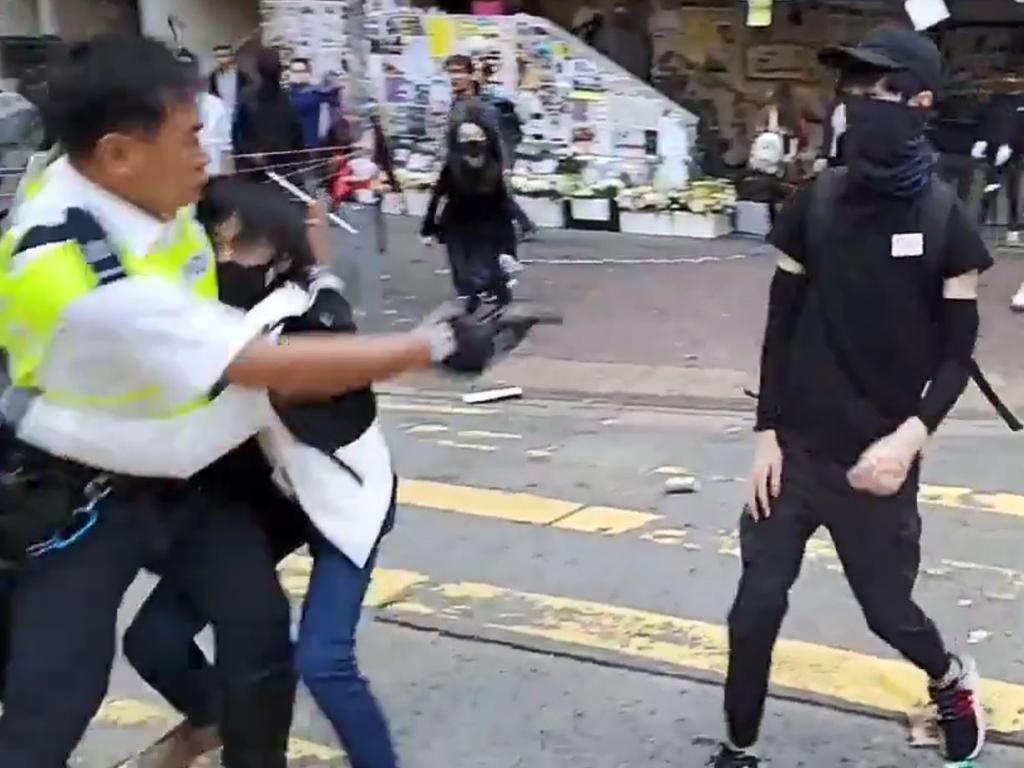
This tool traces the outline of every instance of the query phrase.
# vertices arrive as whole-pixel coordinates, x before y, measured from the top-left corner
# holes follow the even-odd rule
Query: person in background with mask
[[[222,99],[208,92],[199,91],[196,96],[200,119],[202,124],[199,134],[200,145],[209,159],[206,170],[209,176],[220,176],[229,173],[233,165],[231,156],[233,148],[232,137],[232,120],[231,115]],[[188,70],[198,83],[200,82],[198,58],[188,49],[182,49],[177,52],[177,57]]]
[[[503,255],[508,260],[514,241],[509,195],[503,179],[500,140],[494,127],[488,122],[475,101],[458,108],[448,135],[448,155],[431,197],[421,230],[422,238],[429,243],[436,239],[444,243],[447,249],[452,278],[457,295],[468,300],[470,312],[480,303],[480,294],[491,293],[499,305],[508,304],[512,298],[507,276],[501,267]],[[442,198],[446,203],[439,221],[436,213]]]
[[[237,67],[233,46],[226,44],[221,44],[214,47],[213,52],[217,62],[216,68],[209,78],[208,87],[209,93],[221,99],[233,121],[236,117],[241,95],[250,85],[248,76]]]
[[[973,760],[980,752],[986,736],[975,661],[951,654],[934,624],[915,603],[911,594],[919,571],[921,526],[917,498],[922,450],[967,385],[978,328],[978,275],[993,264],[975,223],[951,190],[933,175],[934,154],[923,132],[941,85],[941,53],[927,37],[905,29],[882,29],[870,35],[859,47],[824,50],[821,61],[840,69],[847,110],[846,169],[828,169],[783,207],[768,240],[779,250],[778,268],[771,283],[756,425],[758,436],[748,504],[739,523],[743,573],[729,617],[729,657],[725,696],[727,738],[710,763],[718,768],[754,768],[761,764],[755,749],[764,709],[773,650],[809,537],[821,526],[828,530],[870,629],[926,674],[949,761]]]
[[[340,86],[328,87],[314,85],[310,60],[303,58],[293,58],[289,66],[288,83],[289,97],[301,126],[303,148],[308,150],[320,147],[322,142],[320,129],[323,107],[334,107],[339,99]]]
[[[239,170],[258,177],[260,170],[274,166],[284,166],[289,171],[297,161],[294,153],[302,149],[304,144],[302,123],[282,83],[282,67],[279,55],[274,49],[264,48],[257,53],[258,84],[248,89],[241,99],[236,120],[234,143],[240,154],[238,161]]]

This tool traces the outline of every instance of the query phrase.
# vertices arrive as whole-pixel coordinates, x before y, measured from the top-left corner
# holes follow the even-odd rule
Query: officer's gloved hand
[[[431,346],[431,358],[434,363],[456,373],[478,374],[484,371],[496,355],[497,349],[495,341],[498,333],[493,317],[484,317],[466,312],[465,308],[458,302],[451,302],[443,305],[428,316],[418,330],[428,335]]]
[[[998,168],[1006,164],[1012,156],[1012,150],[1010,146],[1006,145],[1001,145],[997,151],[995,159],[995,166]]]
[[[987,141],[977,141],[973,146],[971,153],[972,158],[980,160],[985,158],[988,147]]]

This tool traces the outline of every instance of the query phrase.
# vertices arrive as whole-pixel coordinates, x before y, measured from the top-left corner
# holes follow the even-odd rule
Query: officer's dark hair
[[[69,47],[62,61],[58,62],[50,78],[44,114],[54,138],[73,156],[90,153],[103,136],[115,131],[134,132],[149,136],[157,133],[166,118],[169,104],[175,101],[186,101],[193,96],[194,78],[169,49],[158,41],[138,36],[105,35]]]
[[[308,284],[311,272],[317,263],[308,240],[305,206],[293,201],[280,189],[237,178],[223,177],[210,180],[196,209],[198,221],[204,226],[211,241],[216,243],[216,234],[219,227],[234,216],[238,225],[235,246],[269,244],[273,250],[273,263],[280,268],[279,277],[304,285]]]

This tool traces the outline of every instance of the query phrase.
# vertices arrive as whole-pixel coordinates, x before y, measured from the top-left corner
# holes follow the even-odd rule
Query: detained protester
[[[472,311],[479,303],[481,294],[492,294],[499,307],[512,301],[508,277],[501,264],[510,260],[515,238],[509,204],[509,194],[502,175],[501,155],[497,133],[474,102],[460,109],[448,132],[448,155],[431,195],[421,229],[421,236],[429,243],[435,238],[446,246],[453,283],[458,296],[466,298]],[[443,199],[446,205],[438,218],[438,208]]]
[[[973,366],[972,355],[978,328],[977,287],[979,273],[993,264],[974,223],[950,189],[933,177],[933,154],[922,132],[941,84],[941,57],[929,39],[908,30],[884,29],[873,33],[861,46],[823,51],[823,61],[841,70],[848,122],[845,144],[848,169],[829,169],[783,208],[769,240],[782,252],[771,287],[763,353],[751,498],[740,525],[743,574],[729,618],[730,652],[725,697],[728,738],[708,764],[723,768],[751,768],[760,764],[755,748],[763,715],[772,652],[809,537],[821,526],[828,530],[870,629],[928,675],[928,692],[936,705],[947,758],[956,762],[976,757],[984,744],[985,730],[975,661],[951,654],[933,623],[913,601],[912,592],[919,568],[921,523],[916,501],[922,448],[963,391]]]
[[[386,720],[359,670],[355,655],[355,635],[379,540],[392,526],[396,485],[390,455],[377,421],[376,400],[370,387],[318,403],[277,406],[279,424],[262,439],[282,487],[274,487],[267,460],[252,443],[232,455],[232,462],[220,462],[216,476],[210,477],[206,491],[230,504],[248,503],[270,535],[279,558],[308,542],[314,561],[299,634],[296,660],[303,680],[334,729],[353,768],[393,768],[397,763]],[[354,333],[356,328],[339,280],[319,268],[329,260],[324,216],[318,212],[308,239],[302,210],[283,198],[277,190],[233,181],[216,181],[209,186],[197,212],[216,247],[221,300],[248,312],[266,300],[257,313],[271,306],[280,295],[300,289],[308,300],[283,321],[284,333],[307,331]],[[157,586],[125,635],[125,653],[140,675],[185,715],[185,722],[140,756],[139,768],[183,768],[217,744],[213,671],[194,639],[206,622],[185,594],[169,583]]]
[[[123,594],[143,566],[156,566],[213,624],[217,638],[218,719],[224,743],[223,762],[231,768],[284,768],[294,686],[288,629],[288,606],[275,579],[273,558],[264,535],[246,514],[205,504],[202,484],[158,481],[152,478],[187,478],[277,421],[269,398],[308,400],[361,390],[374,381],[443,361],[467,371],[482,371],[495,352],[496,324],[449,312],[411,333],[365,338],[294,333],[277,339],[265,337],[263,322],[217,301],[217,275],[209,242],[190,212],[206,181],[193,79],[163,44],[143,38],[113,36],[73,45],[51,84],[48,115],[63,155],[30,180],[0,245],[3,273],[0,341],[8,357],[12,381],[2,400],[5,431],[17,439],[0,504],[0,558],[16,571],[10,602],[4,707],[0,722],[0,764],[7,768],[63,768],[107,690],[117,613]]]

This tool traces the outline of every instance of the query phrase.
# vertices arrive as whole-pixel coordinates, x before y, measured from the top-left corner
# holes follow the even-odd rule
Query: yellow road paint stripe
[[[364,600],[364,606],[378,608],[403,599],[412,587],[427,581],[428,577],[418,572],[395,569],[377,569]],[[283,589],[293,597],[300,599],[307,593],[313,565],[312,557],[304,554],[293,554],[284,560],[277,569]]]
[[[582,503],[530,494],[420,480],[404,479],[400,482],[399,500],[401,504],[475,516],[495,518],[520,523],[551,527],[585,533],[615,536],[641,530],[640,538],[662,544],[682,544],[684,536],[664,535],[649,529],[651,523],[664,519],[661,515],[642,511],[600,506],[589,506]],[[1024,496],[1006,493],[982,493],[963,487],[925,485],[921,487],[920,501],[927,505],[1024,517]],[[449,446],[492,452],[498,449],[493,446],[455,443],[451,441],[438,441]],[[659,467],[654,473],[674,474],[683,469],[678,467]],[[733,554],[735,548],[723,543],[722,554]],[[814,557],[816,544],[813,538],[809,544],[808,554]]]
[[[164,724],[168,727],[182,719],[179,714],[161,706],[133,699],[111,698],[104,702],[93,721],[94,725],[122,728],[157,725]],[[294,761],[313,759],[328,761],[342,758],[345,754],[339,749],[300,738],[290,738],[287,758]]]
[[[641,528],[658,519],[662,516],[625,509],[593,506],[585,508],[552,523],[551,527],[580,532],[614,536]]]
[[[1019,517],[1024,517],[1024,495],[1003,492],[987,493],[960,486],[921,485],[918,499],[923,503],[935,506],[956,509],[976,511]]]
[[[475,516],[496,518],[514,522],[542,526],[548,526],[585,533],[616,535],[636,530],[663,518],[659,515],[633,510],[599,506],[586,506],[581,503],[523,493],[517,493],[427,481],[402,479],[400,483],[398,500],[401,504]]]
[[[391,605],[383,614],[395,617],[432,615],[528,638],[542,639],[571,647],[617,653],[627,657],[723,676],[727,666],[728,638],[726,627],[704,622],[588,601],[512,590],[488,584],[474,583],[433,584],[424,582],[412,588],[408,599]],[[925,676],[908,663],[802,641],[780,640],[775,649],[771,678],[774,685],[793,692],[839,700],[855,707],[903,714],[921,705],[925,698]],[[1024,729],[1024,685],[988,679],[981,686],[992,730],[1012,734]]]
[[[496,518],[522,523],[538,525],[548,525],[580,509],[583,505],[577,502],[541,497],[533,495],[415,480],[401,480],[399,487],[398,503],[476,516]]]

